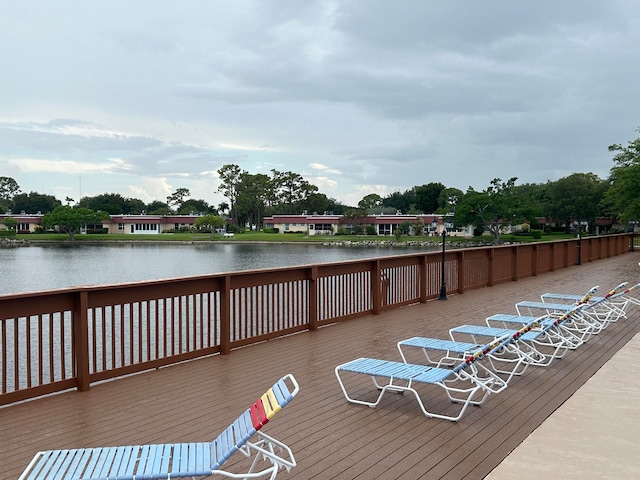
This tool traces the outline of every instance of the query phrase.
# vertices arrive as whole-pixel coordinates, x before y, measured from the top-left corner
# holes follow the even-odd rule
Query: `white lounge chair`
[[[468,406],[483,404],[489,395],[501,392],[507,387],[507,382],[479,361],[487,355],[492,355],[512,340],[506,337],[484,346],[462,359],[458,357],[443,360],[452,360],[457,362],[455,367],[449,368],[412,364],[387,360],[368,358],[360,358],[335,367],[335,374],[341,389],[348,402],[376,407],[387,392],[395,392],[399,393],[410,392],[414,395],[423,414],[428,417],[443,419],[456,422],[463,416]],[[449,400],[462,406],[455,413],[435,412],[423,402],[422,387],[428,388],[428,386],[438,387],[444,390]],[[352,374],[369,376],[378,391],[377,396],[370,400],[366,400],[366,393],[358,398],[349,393],[345,385],[346,377],[356,377]]]
[[[626,318],[626,313],[627,307],[631,304],[640,305],[640,299],[636,298],[632,294],[640,290],[640,283],[627,288],[626,282],[613,289],[606,297],[600,297],[594,296],[588,301],[601,303],[601,308],[604,307],[602,314],[607,315],[607,319],[609,323],[614,322],[621,318]],[[565,302],[573,304],[579,303],[583,298],[578,295],[566,294],[554,292],[548,292],[541,295],[541,300],[546,303],[550,302],[554,303]]]
[[[209,442],[124,446],[45,451],[37,453],[18,480],[124,480],[167,479],[206,477],[216,474],[231,478],[267,478],[274,479],[281,468],[289,470],[296,465],[292,452],[287,445],[259,431],[271,419],[298,394],[299,387],[293,375],[289,374],[282,378],[255,402],[213,441]],[[249,458],[253,457],[253,462],[246,473],[233,473],[222,469],[224,463],[237,451]],[[266,467],[256,471],[262,460],[266,461]],[[250,441],[255,434],[257,441]]]
[[[404,363],[421,363],[416,354],[408,360],[409,350],[416,350],[421,352],[421,356],[428,364],[436,366],[452,366],[482,348],[489,341],[486,337],[479,341],[465,342],[453,339],[449,340],[417,336],[397,342],[397,347]],[[514,376],[522,375],[527,368],[528,359],[511,342],[498,351],[484,357],[493,372],[506,376],[505,382],[509,383]],[[498,335],[490,337],[494,340],[505,335]]]
[[[595,291],[598,287],[593,287],[587,294],[573,304],[544,301],[540,302],[530,301],[524,301],[516,303],[516,309],[519,315],[526,315],[526,313],[533,315],[542,310],[553,316],[561,315],[572,310],[576,305],[584,306],[577,314],[572,315],[570,322],[565,323],[564,327],[579,336],[585,341],[592,335],[598,334],[612,322],[618,319],[623,312],[613,299],[623,296],[625,288],[628,283],[625,282],[619,285],[602,297],[595,297]]]
[[[555,334],[550,327],[548,331],[544,329],[533,329],[520,335],[518,339],[511,344],[511,349],[516,349],[526,365],[547,366],[551,364],[554,359],[562,358],[569,349],[569,343],[563,336]],[[509,329],[482,325],[463,325],[449,329],[450,338],[455,341],[469,340],[477,342],[487,341],[487,338],[498,338],[508,335],[515,335],[519,328],[527,324],[522,322],[523,317],[518,317],[517,329],[512,324]],[[530,321],[536,321],[535,317],[526,317]],[[544,319],[540,324],[544,326],[548,319]]]

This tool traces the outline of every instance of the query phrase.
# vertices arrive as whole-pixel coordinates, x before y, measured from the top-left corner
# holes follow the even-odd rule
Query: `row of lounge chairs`
[[[522,375],[529,366],[546,366],[625,316],[628,304],[640,305],[640,301],[631,294],[640,288],[640,283],[628,288],[624,282],[602,297],[595,296],[598,287],[594,287],[582,296],[553,293],[542,294],[540,303],[524,301],[516,304],[517,314],[498,314],[488,317],[485,325],[462,325],[449,330],[450,339],[415,337],[399,341],[397,347],[402,361],[367,358],[360,358],[335,367],[335,374],[347,402],[376,407],[387,392],[413,393],[424,416],[458,422],[470,405],[482,405],[489,396],[505,390],[514,377]],[[280,379],[248,408],[212,442],[181,443],[54,450],[38,452],[18,480],[141,480],[207,477],[216,474],[229,478],[275,478],[280,470],[297,466],[292,451],[287,445],[262,432],[261,428],[296,396],[300,388],[293,375],[289,374]],[[436,412],[427,407],[418,385],[444,390],[449,400],[458,405],[455,413]],[[371,377],[376,390],[372,396],[366,392],[362,399],[348,392],[345,379]],[[249,459],[249,467],[241,473],[234,473],[224,468],[224,464],[237,452]],[[410,363],[408,359],[411,352],[422,352],[422,363]]]
[[[495,314],[486,319],[486,325],[462,325],[449,330],[449,339],[414,337],[397,342],[400,360],[386,360],[370,358],[359,358],[337,366],[334,372],[347,402],[375,407],[380,403],[387,392],[410,393],[414,395],[423,414],[428,417],[456,421],[461,419],[469,405],[481,405],[492,395],[505,390],[513,378],[521,375],[531,366],[544,367],[580,346],[591,337],[599,334],[609,325],[626,316],[627,307],[631,304],[640,305],[640,300],[632,295],[640,288],[640,283],[629,287],[627,283],[622,283],[603,296],[596,296],[597,286],[580,296],[551,292],[543,294],[540,301],[523,301],[516,304],[516,314]],[[446,409],[434,407],[428,401],[436,390],[443,391],[458,408],[452,408],[448,402]],[[411,352],[423,352],[417,361]],[[375,388],[367,387],[369,376]]]

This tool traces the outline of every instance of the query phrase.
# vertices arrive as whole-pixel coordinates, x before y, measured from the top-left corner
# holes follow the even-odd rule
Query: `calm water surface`
[[[424,251],[426,248],[410,247],[395,248],[387,247],[346,247],[315,245],[277,244],[155,244],[128,243],[108,245],[55,245],[0,248],[0,294],[15,293],[78,286],[108,284],[255,269],[333,262],[364,258],[371,258]]]

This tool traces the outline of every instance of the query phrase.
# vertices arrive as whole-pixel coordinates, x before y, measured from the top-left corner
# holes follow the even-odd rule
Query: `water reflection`
[[[75,286],[108,284],[255,269],[333,262],[402,254],[426,250],[419,247],[346,247],[300,244],[232,244],[213,243],[175,244],[143,243],[139,242],[107,245],[62,244],[7,248],[0,248],[0,294],[42,290]]]

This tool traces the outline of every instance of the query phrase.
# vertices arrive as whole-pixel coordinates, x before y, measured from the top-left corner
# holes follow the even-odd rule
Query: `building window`
[[[378,226],[378,231],[380,235],[390,235],[392,232],[392,226],[389,224],[382,224]]]

